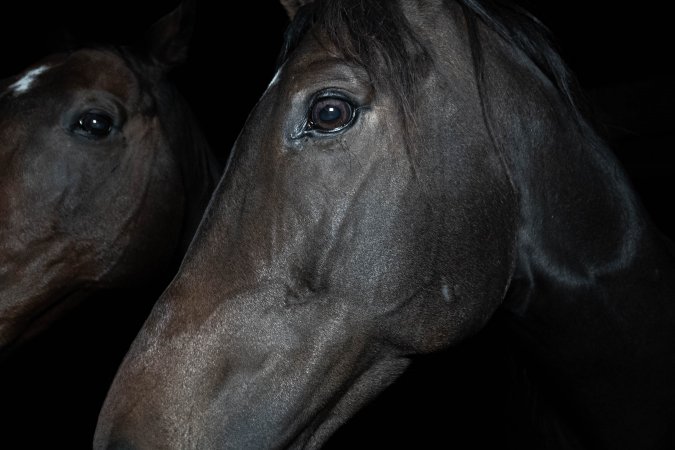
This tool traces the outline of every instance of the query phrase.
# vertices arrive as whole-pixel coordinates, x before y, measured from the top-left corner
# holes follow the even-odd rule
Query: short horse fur
[[[592,129],[577,105],[570,74],[544,38],[541,23],[509,4],[472,0],[391,1],[318,0],[285,2],[293,19],[277,76],[254,109],[234,147],[229,164],[180,271],[157,304],[121,366],[100,415],[95,442],[96,449],[209,448],[318,448],[344,422],[404,371],[413,355],[443,350],[479,331],[498,309],[516,331],[526,353],[553,376],[541,381],[562,394],[547,407],[558,415],[559,431],[543,439],[542,448],[672,449],[675,426],[675,263],[672,246],[647,216],[614,156]]]

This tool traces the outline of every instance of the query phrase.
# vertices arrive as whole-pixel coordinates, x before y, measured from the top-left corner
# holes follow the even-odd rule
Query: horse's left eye
[[[308,129],[323,132],[336,132],[348,126],[353,120],[355,110],[351,103],[344,99],[337,97],[325,97],[315,100],[310,109],[308,121]]]
[[[80,116],[76,125],[76,131],[89,137],[94,138],[103,138],[111,133],[113,125],[113,120],[108,114],[97,112],[86,112]]]

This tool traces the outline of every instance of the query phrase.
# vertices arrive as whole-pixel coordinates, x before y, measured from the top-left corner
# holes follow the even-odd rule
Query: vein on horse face
[[[45,72],[50,68],[46,65],[43,65],[36,68],[30,70],[23,75],[20,79],[9,86],[9,89],[13,91],[16,95],[24,93],[28,91],[31,87],[33,83],[39,75]]]

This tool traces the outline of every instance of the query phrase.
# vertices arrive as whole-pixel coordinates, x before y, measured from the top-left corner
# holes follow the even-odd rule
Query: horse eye
[[[98,112],[86,112],[80,117],[76,125],[77,131],[90,137],[97,138],[101,138],[109,135],[112,130],[113,124],[113,120],[109,115]]]
[[[324,97],[316,100],[311,106],[308,121],[308,129],[323,132],[333,132],[338,131],[348,126],[353,120],[355,110],[351,103],[344,99],[337,97]]]

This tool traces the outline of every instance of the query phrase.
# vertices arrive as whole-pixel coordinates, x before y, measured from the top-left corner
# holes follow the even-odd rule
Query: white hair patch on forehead
[[[16,94],[21,94],[27,92],[31,87],[36,78],[41,74],[48,70],[49,66],[44,65],[30,70],[23,75],[20,79],[9,86],[9,89]]]

